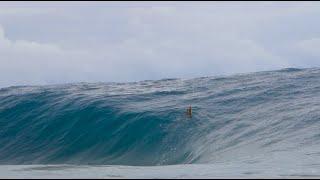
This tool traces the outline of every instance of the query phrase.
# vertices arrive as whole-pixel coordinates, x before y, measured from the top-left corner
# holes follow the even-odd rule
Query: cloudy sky
[[[0,87],[16,85],[55,84],[74,82],[121,82],[168,78],[186,78],[222,75],[295,67],[299,68],[312,67],[320,67],[320,2],[0,2]]]

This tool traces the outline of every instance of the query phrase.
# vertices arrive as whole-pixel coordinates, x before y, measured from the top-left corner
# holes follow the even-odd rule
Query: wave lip
[[[291,68],[278,71],[271,71],[267,73],[255,73],[218,78],[208,77],[185,80],[179,79],[168,79],[157,81],[144,81],[133,83],[86,83],[44,86],[24,86],[4,88],[0,89],[0,164],[75,164],[142,165],[146,166],[182,164],[217,163],[222,162],[255,160],[260,161],[284,151],[289,155],[298,149],[300,153],[313,157],[310,162],[317,160],[318,145],[320,134],[317,130],[319,126],[320,108],[320,69],[295,69]],[[193,106],[193,119],[186,117],[185,110],[189,105]]]

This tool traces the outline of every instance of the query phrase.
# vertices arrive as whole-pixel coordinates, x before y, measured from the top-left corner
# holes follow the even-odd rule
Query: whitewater
[[[301,69],[289,68],[280,70],[214,77],[205,77],[190,79],[168,79],[123,83],[76,83],[40,86],[13,86],[0,89],[0,178],[231,178],[316,178],[320,176],[320,68]],[[186,109],[190,104],[193,109],[192,119],[186,116]]]

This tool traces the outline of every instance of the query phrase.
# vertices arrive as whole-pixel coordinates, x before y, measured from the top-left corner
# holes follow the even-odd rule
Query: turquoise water
[[[204,165],[208,167],[227,167],[230,162],[236,169],[243,168],[244,177],[257,173],[271,176],[292,169],[307,177],[320,175],[319,167],[320,153],[320,69],[288,69],[220,77],[207,77],[192,79],[166,79],[155,81],[145,81],[130,83],[84,83],[42,86],[17,86],[0,89],[0,170],[8,165],[54,165],[93,166],[107,165],[118,166],[146,166],[150,168],[177,167],[186,167],[185,173],[190,173],[190,165]],[[232,168],[226,168],[223,174],[224,178],[230,175],[238,176]],[[190,104],[193,108],[193,116],[190,120],[184,112]],[[289,176],[295,173],[289,172],[285,175]],[[248,168],[257,170],[248,172]],[[161,173],[153,177],[160,177]]]

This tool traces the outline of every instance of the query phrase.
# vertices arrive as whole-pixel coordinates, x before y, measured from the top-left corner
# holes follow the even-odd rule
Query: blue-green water
[[[167,79],[155,81],[144,81],[132,83],[84,83],[44,86],[21,86],[4,88],[0,89],[0,165],[58,164],[89,165],[161,166],[167,165],[204,164],[211,166],[222,163],[243,164],[255,164],[265,170],[269,167],[284,169],[283,165],[298,167],[315,167],[313,173],[320,174],[319,166],[320,152],[320,69],[285,69],[277,71],[271,71],[220,77],[206,77],[186,80],[180,79]],[[193,108],[193,118],[188,118],[185,113],[190,104]]]

